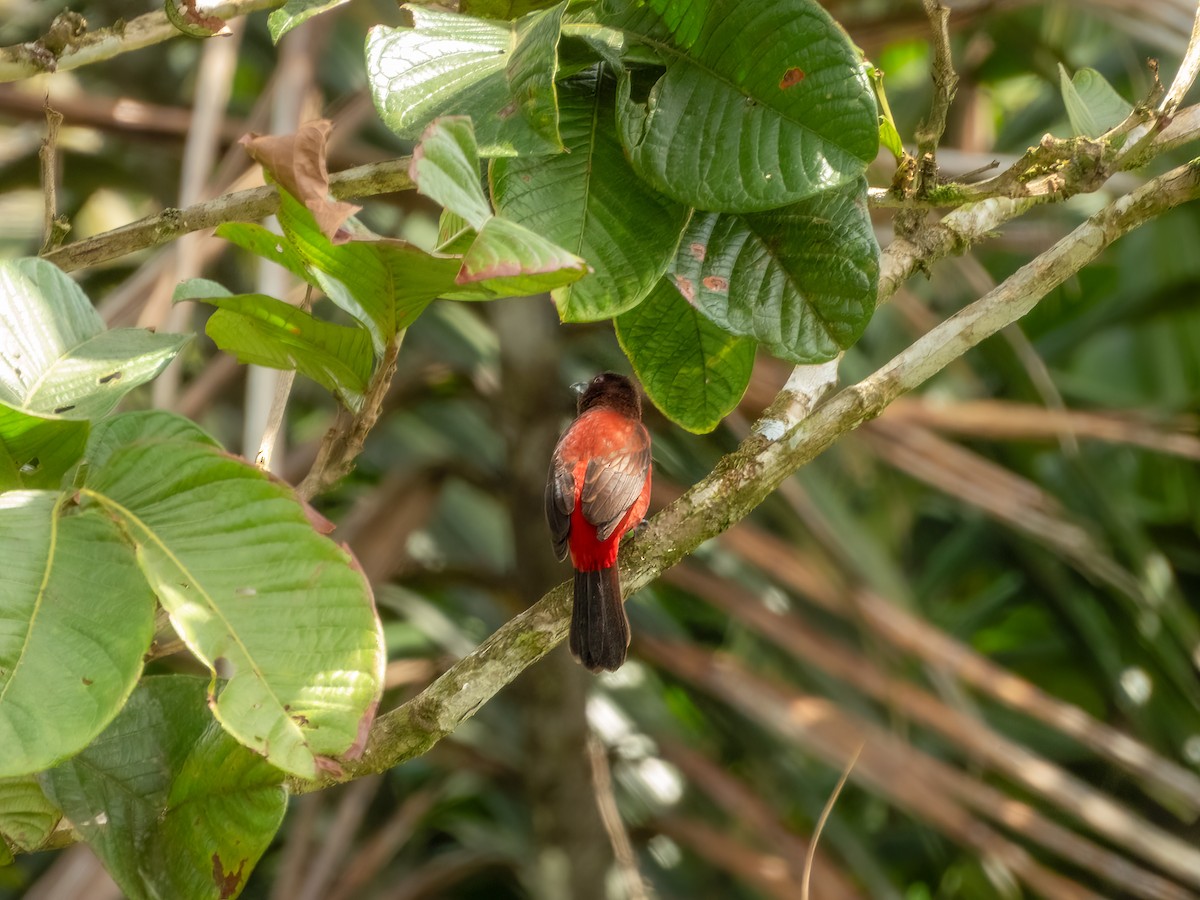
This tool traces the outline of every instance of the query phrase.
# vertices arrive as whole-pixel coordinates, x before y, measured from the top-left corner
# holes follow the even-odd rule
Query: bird
[[[577,402],[577,417],[561,436],[552,455],[545,493],[545,510],[556,556],[563,561],[569,553],[575,571],[569,645],[572,655],[589,671],[615,671],[624,663],[630,639],[629,623],[624,607],[616,562],[621,538],[640,523],[648,510],[651,487],[651,437],[641,421],[641,398],[631,379],[615,372],[603,372],[584,385]]]

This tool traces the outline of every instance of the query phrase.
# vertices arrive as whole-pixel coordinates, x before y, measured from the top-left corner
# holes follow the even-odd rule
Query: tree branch
[[[946,129],[949,108],[955,95],[958,81],[953,65],[948,26],[950,11],[938,0],[924,0],[924,9],[931,23],[933,52],[932,77],[934,85],[934,94],[929,115],[916,130],[917,148],[917,168],[915,186],[915,196],[924,198],[937,182],[936,149]]]
[[[129,22],[119,20],[110,27],[87,31],[85,22],[81,16],[69,13],[59,16],[45,35],[33,42],[0,48],[0,83],[24,79],[44,72],[65,71],[107,59],[181,36],[182,32],[171,23],[163,9],[137,17]],[[234,18],[256,11],[281,5],[284,0],[227,0],[206,9],[204,14],[223,19]]]
[[[735,451],[723,458],[709,475],[654,518],[621,554],[621,579],[631,594],[749,513],[788,476],[832,445],[840,436],[881,413],[897,396],[918,386],[976,345],[1029,312],[1038,300],[1099,255],[1108,245],[1134,228],[1172,208],[1200,196],[1200,160],[1168,172],[1104,208],[996,288],[928,333],[868,378],[840,392],[806,418],[796,421],[794,399],[784,390],[763,416],[777,420],[780,439],[771,441],[759,429]],[[362,758],[346,761],[344,777],[290,782],[292,791],[305,792],[384,770],[424,752],[460,725],[503,687],[565,637],[569,607],[568,585],[564,582],[492,634],[475,651],[457,662],[419,696],[377,719]],[[894,277],[908,264],[888,259],[884,266]],[[881,295],[896,285],[881,283]],[[977,211],[962,210],[965,218]]]
[[[279,198],[274,186],[268,185],[224,195],[183,209],[172,208],[86,240],[67,245],[47,254],[43,257],[68,272],[95,265],[143,249],[165,243],[183,234],[215,227],[225,222],[253,222],[274,214],[279,208]],[[362,165],[330,176],[330,191],[335,199],[369,196],[412,189],[413,184],[408,174],[410,157]]]

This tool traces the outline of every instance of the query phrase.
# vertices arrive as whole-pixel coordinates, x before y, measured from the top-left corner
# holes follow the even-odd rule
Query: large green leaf
[[[673,422],[694,433],[709,433],[737,405],[747,388],[753,366],[756,345],[753,340],[735,337],[716,326],[685,301],[669,280],[663,278],[644,301],[615,319],[617,337],[650,399]]]
[[[14,778],[0,778],[0,866],[8,847],[24,852],[32,851],[39,847],[54,829],[61,817],[61,812],[45,795],[33,775]]]
[[[64,489],[80,486],[86,481],[87,473],[90,468],[103,465],[115,451],[135,441],[166,441],[194,443],[220,449],[219,443],[199,426],[187,418],[162,410],[143,410],[125,413],[105,420],[97,425],[90,436],[80,468],[70,485],[64,484]]]
[[[311,778],[324,758],[358,751],[379,697],[383,654],[369,586],[349,553],[315,531],[290,490],[256,469],[205,444],[167,439],[134,439],[111,451],[104,460],[90,463],[78,494],[86,508],[97,506],[119,522],[136,549],[138,563],[171,618],[175,630],[199,659],[230,678],[221,688],[212,681],[213,712],[232,735],[288,772]]]
[[[0,581],[0,748],[0,777],[35,773],[79,751],[112,720],[133,688],[142,669],[142,658],[153,636],[154,598],[137,567],[133,552],[112,520],[97,510],[67,510],[67,497],[51,491],[12,491],[0,495],[0,547],[4,547],[4,577]]]
[[[413,16],[413,28],[376,27],[369,32],[366,50],[368,75],[373,98],[384,122],[400,136],[415,141],[433,120],[448,113],[471,116],[482,152],[489,156],[556,152],[562,149],[557,130],[557,113],[554,83],[559,28],[565,2],[551,9],[531,13],[512,23],[484,20],[418,6],[404,6]]]
[[[609,318],[637,304],[653,287],[672,259],[690,210],[666,198],[636,177],[626,160],[612,118],[613,84],[598,67],[560,86],[560,124],[567,153],[547,158],[499,158],[491,163],[492,196],[500,214],[519,223],[586,259],[593,271],[575,283],[556,289],[554,298],[563,321],[589,321]]]
[[[89,421],[50,416],[37,416],[0,404],[0,491],[21,488],[46,488],[56,486],[62,476],[78,459],[84,448],[89,428]]]
[[[317,319],[310,314],[282,301],[259,293],[189,298],[218,307],[206,324],[206,332],[221,349],[236,355],[240,362],[296,371],[314,380],[332,392],[352,411],[360,410],[372,369],[372,347],[368,332],[361,327],[337,325]]]
[[[227,900],[236,897],[282,821],[287,806],[281,772],[222,732],[207,709],[204,679],[184,676],[160,676],[144,679],[112,726],[78,756],[42,776],[47,791],[98,856],[125,893],[132,900],[166,898]]]
[[[627,40],[652,47],[665,62],[666,72],[646,95],[633,97],[631,72],[621,77],[617,107],[621,139],[637,172],[663,193],[698,209],[725,211],[758,211],[782,206],[861,177],[878,150],[878,117],[875,101],[856,50],[841,29],[814,0],[714,0],[685,3],[655,2],[664,18],[630,0],[610,0],[604,22],[625,32]]]
[[[47,261],[29,258],[0,263],[0,403],[32,413],[46,413],[78,419],[96,418],[110,413],[129,390],[157,376],[189,338],[183,335],[159,334],[143,329],[117,329],[105,332],[103,322],[79,287],[69,277]]]
[[[857,183],[840,190],[826,192],[780,210],[755,214],[696,213],[687,227],[670,273],[683,296],[716,324],[735,335],[754,337],[775,355],[799,364],[829,361],[858,339],[875,309],[880,254],[863,197],[863,184]]]

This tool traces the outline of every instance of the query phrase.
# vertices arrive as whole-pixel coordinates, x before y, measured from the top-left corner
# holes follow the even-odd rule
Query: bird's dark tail
[[[571,654],[590,671],[616,671],[625,660],[630,638],[630,628],[623,604],[617,566],[610,567],[594,571],[576,571],[574,578],[574,595],[569,640]]]

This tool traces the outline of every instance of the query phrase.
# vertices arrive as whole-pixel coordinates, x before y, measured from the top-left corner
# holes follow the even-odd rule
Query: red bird
[[[545,497],[546,514],[558,559],[565,559],[569,550],[575,572],[573,605],[569,642],[571,652],[579,662],[591,671],[618,669],[625,660],[631,634],[623,602],[616,563],[621,536],[640,523],[648,509],[651,485],[651,454],[649,433],[641,423],[641,399],[630,379],[608,371],[593,378],[579,397],[576,420],[562,435],[552,457]]]

